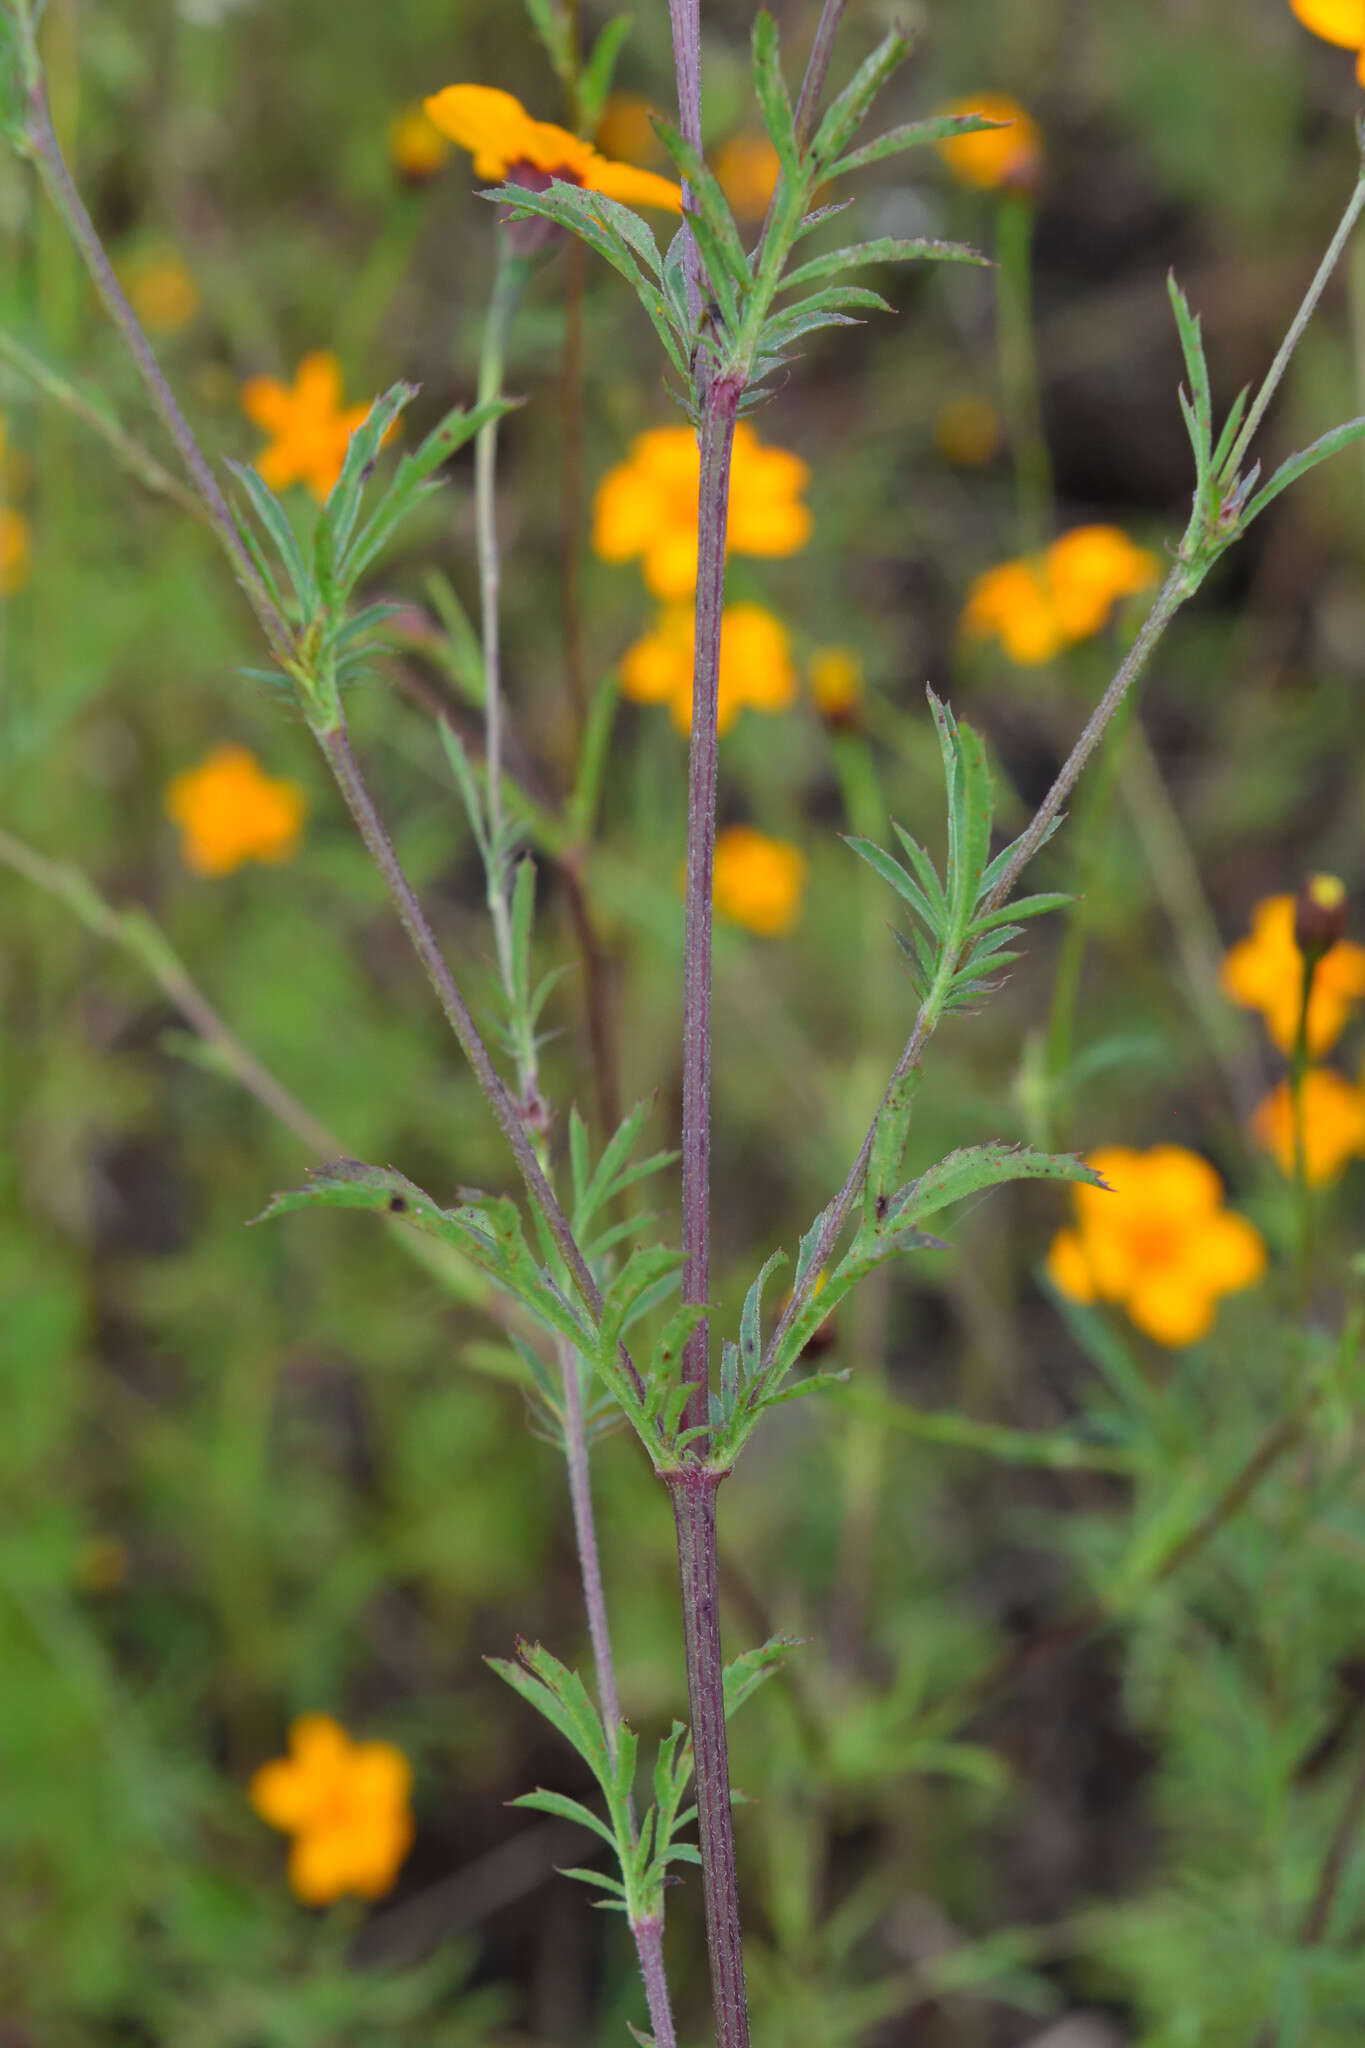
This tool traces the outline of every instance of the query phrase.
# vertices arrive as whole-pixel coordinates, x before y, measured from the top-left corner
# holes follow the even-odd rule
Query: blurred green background
[[[560,1456],[530,1428],[514,1355],[371,1220],[330,1215],[243,1226],[317,1158],[206,1057],[141,964],[0,866],[0,2043],[9,2048],[614,2042],[643,2017],[626,1932],[553,1869],[585,1858],[573,1831],[505,1804],[537,1783],[582,1793],[578,1764],[480,1662],[523,1635],[588,1660]],[[1208,1344],[1160,1356],[1097,1314],[1059,1311],[1039,1271],[1066,1204],[1050,1189],[1013,1190],[950,1220],[951,1243],[842,1312],[833,1355],[873,1407],[820,1399],[783,1410],[722,1495],[728,1638],[736,1649],[780,1628],[807,1645],[734,1728],[756,2027],[762,2042],[968,2048],[1248,2048],[1270,2016],[1288,2045],[1358,2041],[1365,1881],[1348,1866],[1328,1941],[1295,1944],[1346,1789],[1365,1683],[1355,1348],[1333,1349],[1359,1226],[1360,1168],[1323,1199],[1320,1294],[1305,1320],[1277,1281],[1226,1304]],[[220,1016],[352,1155],[396,1165],[437,1195],[510,1183],[501,1149],[300,721],[263,683],[246,613],[204,533],[114,467],[97,438],[0,362],[6,497],[28,524],[32,570],[0,611],[0,826],[154,918]],[[878,277],[898,316],[818,339],[756,424],[812,465],[813,543],[791,561],[734,563],[729,588],[780,613],[802,663],[822,644],[855,649],[868,680],[857,730],[829,730],[806,697],[774,723],[746,712],[722,746],[722,813],[798,843],[812,865],[802,921],[786,940],[718,932],[716,1223],[725,1316],[772,1245],[791,1244],[844,1173],[912,1014],[880,891],[837,837],[898,818],[937,849],[942,806],[925,679],[987,734],[1007,826],[1037,800],[1112,667],[1122,627],[1040,670],[958,639],[970,579],[1018,549],[1009,459],[951,460],[941,420],[958,400],[998,403],[991,273],[928,268]],[[1218,997],[1215,967],[1256,901],[1327,867],[1360,893],[1365,469],[1351,452],[1280,502],[1176,626],[1124,747],[1110,750],[1044,865],[1080,908],[1036,932],[1000,998],[942,1034],[912,1141],[919,1162],[981,1137],[1195,1147],[1282,1253],[1290,1231],[1286,1190],[1245,1121],[1281,1069],[1259,1027]],[[194,297],[150,324],[168,374],[214,457],[256,454],[239,387],[334,349],[352,401],[412,377],[417,429],[471,393],[495,226],[462,154],[420,189],[395,173],[388,125],[407,104],[457,79],[506,86],[543,119],[563,118],[561,90],[514,0],[49,0],[44,39],[56,122],[120,272],[183,265]],[[850,0],[836,77],[895,19],[919,37],[883,125],[983,88],[1016,94],[1047,136],[1036,243],[1036,336],[1060,527],[1111,520],[1159,552],[1179,536],[1191,486],[1164,272],[1173,264],[1204,321],[1221,404],[1269,361],[1354,180],[1352,58],[1306,36],[1282,0]],[[663,712],[623,703],[578,879],[541,858],[542,964],[575,963],[549,1007],[548,1090],[598,1116],[585,1005],[584,915],[612,1020],[605,1080],[622,1105],[654,1092],[653,1142],[676,1135],[685,747]],[[492,995],[481,875],[429,715],[435,703],[475,731],[452,678],[433,572],[475,608],[469,457],[374,582],[406,605],[403,643],[348,700],[353,737],[441,935],[485,1012]],[[573,775],[562,607],[564,255],[540,275],[514,333],[500,503],[514,771],[554,814]],[[309,1915],[286,1890],[283,1846],[249,1810],[247,1780],[310,1709],[412,1757],[418,1837],[394,1892],[375,1907]],[[640,429],[673,420],[647,323],[591,258],[584,271],[583,672],[594,687],[651,617],[639,578],[584,551],[591,488]],[[669,1511],[632,1439],[599,1445],[593,1470],[626,1714],[661,1733],[684,1702]],[[0,325],[161,445],[61,227],[19,164],[0,162]],[[184,868],[164,787],[226,740],[306,790],[308,827],[294,859],[207,880]],[[1365,408],[1365,259],[1335,282],[1270,420],[1274,456]],[[856,234],[946,234],[992,247],[995,206],[921,154],[857,181]],[[1330,1353],[1336,1370],[1312,1440],[1180,1574],[1158,1569],[1290,1401],[1298,1375]],[[890,1404],[1118,1444],[1136,1476],[1003,1462],[900,1428]],[[746,5],[705,5],[708,143],[750,128]],[[698,1885],[671,1895],[668,1949],[685,2039],[707,2027]],[[667,8],[637,6],[617,86],[670,106]],[[1051,1622],[1092,1597],[1120,1624],[1031,1662]],[[816,8],[778,0],[789,73],[803,60]]]

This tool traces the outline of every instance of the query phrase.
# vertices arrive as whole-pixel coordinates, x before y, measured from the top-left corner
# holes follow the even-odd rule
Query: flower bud
[[[1315,874],[1309,877],[1295,905],[1294,938],[1301,952],[1311,959],[1320,958],[1342,939],[1346,925],[1348,902],[1346,889],[1339,878],[1325,874]]]

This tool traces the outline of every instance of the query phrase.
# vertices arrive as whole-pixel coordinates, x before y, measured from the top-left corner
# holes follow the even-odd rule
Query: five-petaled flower
[[[269,1762],[255,1772],[248,1789],[252,1806],[264,1822],[294,1837],[288,1865],[289,1884],[304,1904],[321,1907],[347,1894],[374,1900],[390,1890],[413,1839],[410,1766],[403,1752],[383,1741],[355,1743],[331,1716],[312,1714],[295,1719],[290,1730],[290,1756]]]
[[[634,438],[627,458],[604,476],[595,495],[593,545],[600,558],[616,563],[642,556],[645,582],[654,595],[670,600],[690,596],[697,580],[699,452],[693,429],[680,425],[650,429]],[[735,428],[727,534],[727,551],[762,557],[785,557],[803,549],[811,532],[811,515],[801,496],[809,481],[809,468],[797,455],[761,443],[752,426],[743,421]]]
[[[1365,86],[1365,0],[1289,0],[1292,11],[1306,28],[1325,40],[1339,46],[1355,50],[1358,54],[1357,77]]]
[[[598,153],[590,144],[554,124],[535,121],[511,93],[472,83],[449,86],[423,102],[428,117],[443,134],[474,156],[474,170],[480,178],[526,184],[534,189],[557,179],[633,206],[650,206],[674,212],[681,211],[681,187],[658,174],[611,161]]]
[[[1180,1347],[1199,1341],[1213,1325],[1220,1296],[1251,1286],[1264,1272],[1265,1244],[1253,1224],[1223,1208],[1223,1186],[1215,1170],[1200,1156],[1178,1145],[1161,1145],[1145,1152],[1109,1146],[1090,1155],[1087,1162],[1108,1185],[1106,1189],[1079,1183],[1074,1189],[1076,1222],[1056,1235],[1046,1261],[1051,1280],[1064,1295],[1083,1304],[1100,1300],[1120,1305],[1138,1328],[1163,1346]]]
[[[1302,1077],[1302,1107],[1304,1177],[1309,1185],[1319,1186],[1336,1179],[1350,1159],[1365,1154],[1365,1092],[1329,1068],[1310,1068]],[[1294,1175],[1296,1146],[1293,1101],[1290,1082],[1284,1080],[1259,1106],[1252,1118],[1252,1134],[1269,1151],[1287,1178]]]
[[[713,900],[718,913],[762,936],[773,937],[784,935],[798,921],[809,865],[800,850],[788,842],[774,839],[748,826],[732,826],[720,832],[715,841]]]
[[[1044,149],[1042,133],[1035,120],[1019,103],[1004,94],[986,93],[956,100],[938,109],[940,116],[960,117],[975,114],[1000,125],[944,139],[937,146],[951,173],[963,183],[983,189],[1033,189],[1042,172]]]
[[[198,767],[178,774],[166,788],[165,811],[180,828],[182,859],[191,872],[206,877],[227,876],[250,859],[272,864],[287,860],[297,849],[306,812],[304,791],[292,781],[267,777],[252,754],[241,746],[227,744],[216,747]]]
[[[997,638],[1013,661],[1025,666],[1047,663],[1065,649],[1102,631],[1118,602],[1153,585],[1161,569],[1156,555],[1135,545],[1120,529],[1102,524],[1075,528],[1053,543],[1040,557],[1010,560],[978,576],[970,587],[962,617],[963,632],[969,639]]]
[[[737,603],[724,607],[721,624],[717,724],[722,734],[732,726],[742,708],[775,715],[788,708],[796,697],[797,681],[786,630],[778,619],[757,604]],[[694,619],[690,606],[667,605],[651,631],[633,644],[622,658],[620,674],[622,693],[636,702],[666,704],[679,731],[691,730],[693,699]]]
[[[299,364],[291,387],[268,375],[251,378],[242,388],[241,403],[249,419],[274,437],[254,465],[267,484],[276,491],[303,481],[320,503],[326,500],[342,469],[352,435],[368,416],[370,403],[344,408],[341,367],[333,354],[323,351],[309,354]]]
[[[1261,1011],[1274,1042],[1287,1054],[1295,1047],[1302,1003],[1304,958],[1294,936],[1296,899],[1286,893],[1260,901],[1253,911],[1251,934],[1230,948],[1221,965],[1223,990],[1240,1005]],[[1365,947],[1341,940],[1321,954],[1314,971],[1307,1013],[1307,1051],[1315,1058],[1328,1051],[1337,1040],[1353,1008],[1365,997]]]

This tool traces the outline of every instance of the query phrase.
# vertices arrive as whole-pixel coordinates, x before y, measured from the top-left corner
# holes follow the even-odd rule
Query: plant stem
[[[643,1977],[655,2048],[676,2048],[677,2039],[671,2008],[662,1950],[662,1924],[653,1918],[632,1923],[632,1930]]]
[[[29,146],[46,191],[64,220],[99,295],[133,360],[150,399],[174,443],[210,523],[277,660],[286,667],[293,658],[293,635],[270,597],[238,533],[226,499],[157,362],[144,333],[114,273],[97,232],[72,179],[53,127],[41,80],[30,92]]]
[[[1305,1089],[1310,1065],[1308,1029],[1311,996],[1320,952],[1308,951],[1303,956],[1299,1011],[1289,1075],[1292,1139],[1292,1163],[1296,1224],[1295,1277],[1300,1309],[1306,1309],[1311,1287],[1313,1232],[1313,1209],[1307,1169]]]
[[[794,115],[794,125],[798,145],[803,151],[812,134],[836,37],[848,0],[824,0]]]
[[[717,707],[731,453],[739,391],[719,381],[708,396],[701,427],[693,704],[690,740],[684,970],[682,1153],[682,1247],[686,1257],[682,1298],[684,1304],[704,1305],[709,1299],[712,902],[718,753]],[[682,1374],[694,1389],[687,1408],[687,1427],[703,1427],[707,1420],[709,1327],[703,1321],[688,1339]]]
[[[668,1483],[674,1512],[681,1582],[699,1836],[717,2048],[747,2048],[749,2035],[742,1952],[724,1704],[724,1669],[720,1638],[716,1500],[721,1474],[695,1467],[669,1474]]]
[[[596,1673],[599,1701],[608,1748],[614,1763],[621,1718],[591,1495],[589,1459],[583,1412],[582,1393],[576,1356],[567,1341],[557,1345],[564,1395],[564,1438],[569,1487],[584,1599]]]

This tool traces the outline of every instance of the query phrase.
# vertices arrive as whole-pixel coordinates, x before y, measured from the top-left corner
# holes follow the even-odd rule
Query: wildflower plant
[[[1192,510],[1144,622],[1033,817],[1004,835],[985,740],[931,689],[926,700],[943,787],[942,859],[900,824],[889,848],[856,831],[848,850],[884,887],[906,976],[904,1043],[845,1175],[793,1247],[775,1247],[749,1283],[734,1329],[712,1333],[711,992],[714,911],[774,939],[794,922],[807,868],[802,851],[749,826],[717,832],[720,730],[744,689],[726,693],[726,556],[795,553],[808,533],[802,458],[764,443],[747,418],[795,367],[812,335],[891,308],[860,276],[903,262],[981,263],[952,241],[876,237],[808,255],[801,246],[848,204],[846,180],[907,152],[994,135],[1002,124],[978,110],[943,114],[863,138],[879,94],[909,51],[892,31],[822,106],[841,0],[826,0],[804,81],[793,99],[772,15],[759,12],[752,35],[753,100],[780,170],[766,219],[749,245],[702,148],[699,5],[671,0],[680,118],[657,126],[678,182],[610,161],[490,87],[448,86],[425,101],[432,124],[475,156],[499,250],[474,408],[454,410],[402,455],[383,453],[415,392],[399,383],[365,408],[344,408],[335,364],[311,357],[290,386],[257,384],[247,409],[275,439],[256,466],[235,465],[225,491],[165,381],[70,177],[50,121],[29,0],[0,0],[0,129],[37,168],[179,454],[198,514],[215,534],[262,632],[271,687],[287,689],[316,743],[507,1146],[521,1197],[466,1188],[445,1204],[394,1168],[331,1155],[265,1211],[371,1210],[453,1267],[505,1320],[541,1425],[564,1452],[595,1666],[593,1691],[547,1647],[527,1644],[494,1669],[582,1758],[596,1788],[595,1804],[540,1786],[520,1803],[580,1827],[611,1851],[612,1867],[571,1869],[629,1923],[656,2048],[677,2042],[664,1949],[665,1905],[675,1865],[700,1867],[719,2048],[746,2048],[749,2032],[726,1723],[794,1647],[777,1638],[726,1662],[720,1641],[717,1497],[744,1449],[778,1405],[842,1391],[843,1374],[804,1369],[822,1327],[873,1276],[940,1249],[944,1213],[1012,1181],[1074,1186],[1079,1226],[1053,1253],[1053,1278],[1079,1309],[1110,1301],[1172,1349],[1202,1337],[1221,1298],[1254,1284],[1265,1254],[1259,1233],[1223,1207],[1214,1169],[1177,1148],[1076,1154],[988,1140],[923,1163],[909,1156],[929,1056],[940,1027],[986,1006],[1037,920],[1068,906],[1060,890],[1018,891],[1171,621],[1254,520],[1300,475],[1365,435],[1365,419],[1335,429],[1262,481],[1252,445],[1296,345],[1365,203],[1365,173],[1267,379],[1217,424],[1198,318],[1170,285],[1188,385],[1179,398],[1194,457]],[[642,559],[655,595],[695,601],[648,686],[689,732],[679,1244],[659,1238],[633,1196],[672,1171],[674,1153],[643,1153],[646,1104],[598,1135],[570,1107],[561,1144],[541,1063],[543,1022],[557,982],[535,973],[534,805],[507,772],[507,710],[501,672],[497,462],[507,336],[535,267],[564,235],[599,255],[635,295],[659,343],[684,423],[648,434],[597,499],[599,547],[612,560]],[[442,490],[438,472],[473,442],[481,626],[466,633],[465,693],[483,715],[481,759],[444,720],[440,742],[483,865],[497,990],[488,1025],[444,956],[348,738],[348,690],[374,663],[393,612],[367,585],[400,525]],[[647,1761],[619,1700],[592,1509],[589,1442],[606,1416],[626,1422],[668,1493],[676,1531],[689,1706]],[[385,1890],[412,1838],[404,1756],[314,1718],[294,1730],[291,1758],[266,1765],[251,1794],[264,1819],[295,1836],[293,1884],[309,1900]],[[1107,528],[1052,544],[1045,592],[1058,647],[1088,636],[1153,581],[1156,559]],[[204,873],[286,854],[301,822],[283,784],[252,782],[262,835],[228,843],[201,827],[202,788],[182,784],[171,804]],[[587,722],[576,802],[589,810],[608,739],[604,713]],[[1171,1568],[1186,1536],[1120,1570],[1110,1579],[1126,1595]],[[569,11],[542,0],[531,11],[552,56],[568,49]],[[111,917],[96,898],[29,864],[97,929]],[[619,34],[588,61],[589,101],[604,100]],[[631,202],[672,210],[682,218],[665,247]],[[846,671],[826,715],[848,716],[862,700]],[[118,933],[175,982],[156,942]],[[316,500],[308,517],[278,494],[298,480]],[[677,654],[690,669],[690,699],[678,716]],[[1075,1449],[1033,1446],[1023,1455],[1065,1464]]]

